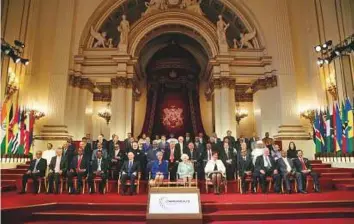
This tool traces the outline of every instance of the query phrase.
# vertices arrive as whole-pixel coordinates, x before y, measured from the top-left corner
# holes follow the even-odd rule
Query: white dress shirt
[[[253,159],[253,165],[255,165],[256,159],[258,156],[263,155],[264,151],[264,148],[255,148],[252,152],[251,154]]]
[[[265,167],[269,167],[270,168],[271,167],[271,163],[269,157],[270,156],[263,156],[264,160],[264,165]]]
[[[101,169],[102,157],[101,159],[97,159],[98,161],[98,166],[97,171],[101,171]]]
[[[59,173],[60,169],[61,158],[63,158],[61,156],[57,156],[56,158],[56,162],[54,170],[55,173]]]
[[[286,165],[287,169],[287,172],[291,172],[291,167],[289,163],[287,158],[284,158],[282,157],[283,160]]]

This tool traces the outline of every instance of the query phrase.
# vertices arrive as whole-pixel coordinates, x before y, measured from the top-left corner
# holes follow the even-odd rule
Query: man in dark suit
[[[127,152],[130,150],[132,142],[131,139],[132,141],[131,137],[132,139],[132,133],[127,133],[127,137],[124,141],[124,150]]]
[[[264,150],[264,154],[257,157],[255,164],[255,171],[253,177],[253,187],[257,186],[257,180],[258,178],[261,186],[261,188],[263,193],[266,193],[266,177],[270,176],[273,177],[275,191],[276,193],[280,193],[280,178],[278,170],[277,165],[273,157],[270,156],[269,150],[270,149],[266,148]]]
[[[115,144],[114,149],[113,151],[110,151],[109,157],[110,167],[112,170],[112,167],[116,167],[116,170],[117,174],[119,173],[124,162],[127,158],[127,156],[126,151],[125,151],[121,149],[120,148],[119,144]]]
[[[234,176],[236,164],[236,155],[233,148],[229,147],[229,143],[228,142],[224,142],[223,147],[220,151],[220,157],[219,155],[220,160],[224,163],[226,170],[226,174],[227,180],[231,180],[234,179]]]
[[[84,149],[80,146],[77,151],[78,155],[74,156],[70,166],[70,169],[68,173],[68,183],[69,193],[71,194],[75,193],[79,194],[83,186],[83,178],[85,178],[88,172],[88,167],[89,161],[84,157],[83,153]],[[77,176],[78,185],[77,189],[73,189],[73,177],[74,177]]]
[[[190,134],[190,133],[187,132],[185,136],[184,142],[186,146],[187,145],[191,142],[192,142],[192,138]]]
[[[259,139],[256,135],[256,133],[253,133],[253,136],[249,139],[248,148],[250,151],[251,151],[256,148],[256,143]]]
[[[92,159],[92,161],[96,159],[97,150],[98,151],[102,151],[102,154],[105,159],[109,158],[108,157],[108,150],[102,147],[102,143],[98,142],[100,143],[97,143],[97,149],[94,149],[92,155],[91,161]]]
[[[71,146],[70,146],[68,142],[66,142],[65,144],[64,142],[63,149],[63,155],[65,158],[67,162],[67,163],[69,167],[71,163],[73,158],[76,154],[75,148]]]
[[[89,160],[91,160],[92,154],[93,153],[93,149],[91,143],[89,143],[88,144],[87,139],[88,138],[84,137],[82,139],[84,149],[84,153],[85,157]]]
[[[247,152],[247,150],[242,150],[241,153],[241,155],[237,157],[237,168],[238,174],[241,180],[242,186],[241,185],[242,191],[242,193],[245,194],[246,192],[246,180],[245,182],[246,176],[252,175],[253,171],[253,165],[252,160],[250,156]]]
[[[302,150],[298,150],[298,158],[297,158],[293,160],[296,170],[300,175],[301,177],[301,181],[298,182],[298,188],[300,192],[303,191],[305,192],[306,187],[305,184],[306,183],[305,181],[308,175],[310,175],[312,178],[315,186],[314,187],[314,191],[316,192],[320,192],[319,180],[318,179],[318,174],[312,171],[312,167],[307,158],[303,158],[303,154]]]
[[[94,181],[93,181],[95,177],[101,177],[101,180],[99,186],[99,190],[102,195],[107,181],[108,175],[108,160],[104,159],[102,155],[102,151],[97,151],[96,158],[96,159],[92,161],[92,168],[90,173],[88,177],[88,181],[90,188],[90,193],[94,193]]]
[[[138,161],[134,161],[134,154],[133,152],[129,152],[128,155],[128,160],[123,163],[122,170],[121,180],[122,186],[122,195],[127,194],[127,189],[126,182],[129,178],[130,182],[130,195],[136,194],[135,189],[135,181],[137,178],[140,171],[140,164]]]
[[[177,149],[174,142],[172,142],[171,141],[169,150],[167,150],[164,154],[164,160],[168,160],[169,161],[169,165],[170,179],[172,180],[176,180],[176,174],[179,162],[181,159],[181,154],[180,150],[177,150]]]
[[[297,182],[301,182],[301,175],[298,173],[296,173],[296,170],[294,165],[291,159],[289,158],[287,158],[287,153],[284,149],[282,152],[281,150],[281,158],[280,158],[277,160],[278,166],[282,180],[286,181],[285,182],[287,193],[290,194],[292,193],[291,190],[290,180],[292,177],[296,177],[297,181]],[[300,190],[300,193],[307,193],[301,190]]]
[[[106,139],[105,140],[103,134],[100,134],[97,139],[98,140],[94,142],[93,145],[93,149],[97,149],[97,143],[101,143],[102,144],[102,148],[104,149],[108,149],[108,143]]]
[[[56,150],[56,156],[52,157],[52,158],[49,165],[48,182],[49,186],[48,187],[48,193],[52,193],[55,192],[57,195],[59,192],[60,177],[64,175],[66,173],[67,169],[67,161],[63,155],[62,154],[62,150],[63,149],[59,148],[57,149]],[[54,186],[54,191],[53,189],[53,184]]]
[[[186,143],[185,145],[184,138],[181,136],[178,137],[178,142],[175,146],[176,150],[179,151],[179,152],[181,156],[186,149],[184,148],[187,148]],[[179,157],[178,159],[180,159]]]
[[[19,193],[22,194],[27,193],[25,192],[26,184],[28,179],[32,179],[33,181],[33,193],[36,194],[37,194],[40,189],[38,189],[39,185],[39,183],[38,179],[44,177],[45,175],[46,170],[47,166],[47,162],[45,158],[44,160],[42,157],[42,151],[37,151],[36,154],[36,159],[32,160],[29,167],[27,171],[22,177],[22,191]]]
[[[169,144],[166,139],[166,136],[165,135],[161,135],[161,140],[158,147],[163,153],[168,150],[169,146]]]

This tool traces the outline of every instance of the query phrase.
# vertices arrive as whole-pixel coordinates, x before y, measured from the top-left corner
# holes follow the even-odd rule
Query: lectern
[[[151,188],[149,194],[148,200],[147,215],[147,224],[153,224],[165,223],[174,224],[179,223],[188,224],[186,223],[201,224],[202,222],[202,215],[200,199],[200,192],[198,188]]]

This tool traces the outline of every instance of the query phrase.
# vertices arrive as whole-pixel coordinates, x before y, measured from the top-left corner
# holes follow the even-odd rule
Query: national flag
[[[322,145],[323,139],[320,132],[319,127],[320,129],[320,115],[316,112],[315,116],[315,120],[313,126],[315,138],[314,139],[316,147],[316,153],[317,153],[321,152],[322,148]]]
[[[0,122],[1,127],[0,132],[1,150],[1,155],[6,154],[7,145],[7,141],[8,129],[7,127],[9,123],[10,109],[11,105],[11,101],[7,100],[5,100],[2,105],[1,110],[1,118]]]
[[[25,153],[27,156],[29,152],[30,154],[33,138],[33,130],[35,119],[33,111],[31,112],[29,112],[26,121],[26,125],[25,142]]]
[[[340,115],[340,110],[338,104],[336,104],[335,118],[335,122],[334,129],[335,127],[336,148],[336,152],[341,150],[342,131],[342,121]]]
[[[325,152],[326,150],[326,144],[325,140],[326,132],[325,128],[326,128],[325,117],[325,115],[326,117],[325,112],[320,111],[320,122],[319,129],[321,137],[321,152]]]
[[[347,116],[348,116],[344,103],[344,101],[342,101],[342,132],[342,137],[341,141],[342,145],[341,144],[342,149],[342,153],[347,153],[347,133],[348,123]]]
[[[353,117],[353,107],[351,106],[349,98],[347,98],[346,101],[345,106],[345,110],[347,113],[347,121],[348,123],[346,128],[346,132],[347,138],[346,136],[347,144],[346,142],[347,147],[347,151],[348,153],[352,153],[353,151],[354,143],[353,145],[354,137],[354,130],[353,122],[354,124]]]
[[[331,116],[330,112],[329,107],[327,107],[326,118],[326,133],[325,137],[326,145],[326,151],[328,152],[332,152],[335,151],[331,149],[333,149],[333,129]]]
[[[10,122],[9,129],[10,136],[9,141],[7,152],[9,154],[14,154],[16,148],[19,140],[19,133],[18,135],[19,129],[18,125],[19,117],[19,110],[18,106],[16,106],[14,114]]]

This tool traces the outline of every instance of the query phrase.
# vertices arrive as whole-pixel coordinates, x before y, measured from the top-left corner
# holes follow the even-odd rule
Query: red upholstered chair
[[[84,177],[82,181],[83,181],[82,188],[82,194],[86,193],[85,192],[85,189],[87,181],[87,177]],[[77,177],[75,177],[77,176],[73,177],[73,181],[75,189],[77,189],[78,181]],[[69,193],[72,191],[70,190],[72,189],[68,188]],[[66,182],[67,184],[67,181]]]
[[[63,189],[64,181],[67,182],[61,175],[60,180],[60,194],[62,193]],[[46,191],[48,194],[49,190],[49,186],[48,177],[45,177],[44,179],[46,186],[45,184],[46,188]],[[55,189],[56,185],[54,183],[54,189],[55,191],[58,189]]]
[[[94,185],[94,191],[97,192],[97,186],[98,182],[102,181],[102,177],[98,176],[97,176],[93,179]],[[109,186],[108,188],[109,182],[108,184],[108,179],[107,179],[105,187],[103,190],[104,195],[106,192],[109,192]]]
[[[166,186],[166,184],[169,188],[170,184],[170,172],[168,172],[168,178],[163,180],[163,182],[161,184],[162,186]],[[149,182],[151,179],[151,172],[149,172]],[[151,182],[148,183],[149,189],[153,186],[149,183]]]
[[[245,180],[245,182],[249,184],[248,190],[251,191],[251,184],[253,180],[253,177],[251,173],[250,175],[246,175]],[[238,184],[239,192],[242,194],[243,193],[242,188],[242,181],[239,175],[238,178]]]
[[[268,191],[270,191],[273,183],[273,177],[267,176],[266,178],[266,182],[270,183],[268,185]],[[260,184],[258,181],[257,188],[257,193],[260,188]]]
[[[294,192],[298,193],[297,192],[297,181],[295,175],[291,175],[292,180],[290,180],[290,184],[293,179],[294,182]],[[284,187],[284,183],[285,181],[282,177],[281,184],[281,189],[283,193],[285,192]]]
[[[39,178],[38,179],[38,192],[36,193],[40,193],[42,188],[42,183],[44,183],[45,192],[47,189],[45,177],[41,177]],[[27,192],[28,184],[28,182],[33,183],[33,180],[32,179],[28,179],[25,187],[25,191]]]
[[[141,172],[138,172],[138,177],[136,181],[135,182],[137,194],[139,194],[140,182],[141,176]],[[121,180],[121,174],[120,172],[118,179],[118,191],[117,191],[119,195],[121,183],[120,178]],[[131,185],[130,180],[127,180],[126,185],[129,186]]]
[[[205,189],[207,194],[209,189],[207,189],[211,186],[213,186],[212,180],[209,178],[207,174],[205,174]],[[226,177],[222,178],[221,185],[224,186],[225,192],[226,194],[227,192],[227,181],[226,174],[222,174]]]

